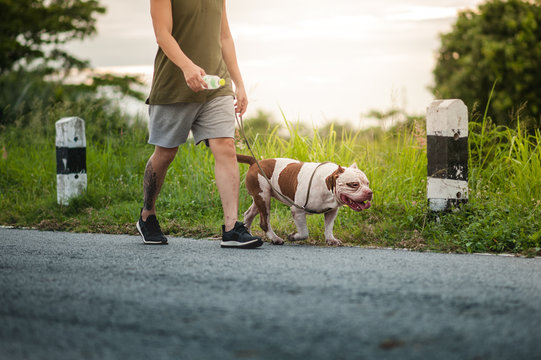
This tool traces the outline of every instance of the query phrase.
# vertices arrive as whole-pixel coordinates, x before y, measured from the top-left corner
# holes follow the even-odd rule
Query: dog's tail
[[[256,163],[255,159],[251,156],[244,155],[240,154],[236,154],[237,160],[237,162],[247,164],[252,165]]]

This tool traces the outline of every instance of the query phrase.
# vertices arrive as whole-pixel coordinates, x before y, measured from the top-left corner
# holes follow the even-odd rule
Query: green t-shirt
[[[187,85],[182,70],[171,61],[159,47],[154,64],[154,73],[150,95],[147,104],[168,104],[180,102],[195,102],[204,103],[218,96],[234,95],[231,79],[222,55],[221,42],[221,22],[223,6],[223,0],[171,0],[173,19],[172,35],[176,40],[187,57],[197,65],[204,69],[208,75],[217,75],[226,80],[226,84],[219,89],[194,92]]]

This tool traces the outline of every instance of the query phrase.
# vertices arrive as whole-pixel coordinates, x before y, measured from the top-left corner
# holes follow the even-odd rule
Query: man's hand
[[[235,111],[241,115],[239,116],[243,116],[247,109],[248,103],[248,101],[246,93],[243,87],[239,89],[236,89],[236,94]]]
[[[202,77],[206,75],[206,73],[203,69],[196,65],[192,63],[182,69],[185,77],[186,82],[188,86],[192,91],[197,92],[204,90],[208,87],[207,86]]]

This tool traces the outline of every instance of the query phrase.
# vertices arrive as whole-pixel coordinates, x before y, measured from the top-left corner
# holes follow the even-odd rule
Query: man
[[[237,61],[234,43],[227,20],[225,0],[151,0],[151,14],[156,39],[159,46],[154,65],[154,74],[149,100],[149,143],[155,145],[155,149],[146,166],[144,178],[144,204],[137,227],[146,244],[167,244],[167,238],[163,235],[156,217],[155,203],[169,166],[178,151],[178,146],[186,142],[189,131],[193,133],[196,144],[203,141],[209,146],[215,159],[215,177],[224,213],[224,224],[222,228],[222,247],[254,248],[262,245],[261,239],[251,235],[242,223],[237,221],[240,180],[234,141],[235,121],[235,111],[243,115],[246,110],[248,101]],[[203,78],[207,72],[227,80],[224,86],[216,90],[208,90]],[[232,81],[235,85],[235,93],[232,89]]]

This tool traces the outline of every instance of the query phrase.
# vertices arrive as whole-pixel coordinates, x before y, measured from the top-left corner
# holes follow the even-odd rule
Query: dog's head
[[[369,187],[369,182],[365,174],[357,166],[356,163],[347,168],[340,167],[326,178],[326,183],[329,190],[332,191],[338,202],[349,207],[356,211],[366,210],[370,207],[373,194],[372,190]]]

